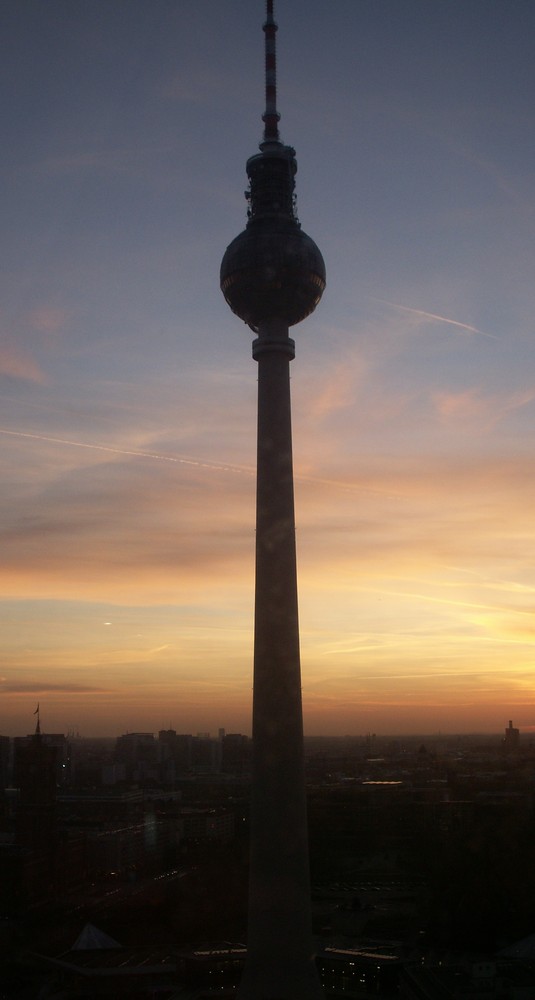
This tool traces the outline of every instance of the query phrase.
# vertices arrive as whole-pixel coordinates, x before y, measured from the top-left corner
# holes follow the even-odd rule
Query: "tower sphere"
[[[249,201],[249,219],[246,229],[229,244],[223,257],[220,274],[221,289],[230,308],[256,331],[265,320],[281,319],[290,327],[306,318],[316,308],[325,287],[325,266],[321,253],[312,239],[302,231],[294,210],[294,178],[297,168],[294,149],[277,141],[261,143],[261,153],[250,158],[246,165],[251,188],[246,194]]]
[[[279,318],[292,326],[302,321],[314,310],[320,299],[325,285],[325,267],[320,251],[312,239],[297,227],[266,224],[253,232],[246,230],[233,240],[225,252],[221,267],[221,287],[227,303],[235,314],[256,330],[263,321]]]

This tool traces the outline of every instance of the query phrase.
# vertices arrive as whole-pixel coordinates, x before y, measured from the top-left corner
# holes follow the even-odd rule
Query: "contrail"
[[[448,606],[493,612],[504,612],[515,615],[532,617],[533,612],[531,608],[526,609],[520,608],[511,608],[503,604],[482,603],[455,599],[409,591],[400,591],[388,589],[378,588],[371,586],[361,586],[356,588],[360,591],[366,593],[375,593],[389,597],[398,597],[410,599],[416,599],[423,602]]]
[[[146,458],[179,464],[183,464],[208,469],[253,475],[254,471],[250,468],[214,462],[205,462],[182,456],[170,456],[157,453],[116,448],[100,444],[88,443],[55,437],[11,430],[0,428],[1,434],[25,438],[110,453],[118,455]]]
[[[0,428],[0,434],[98,451],[109,453],[121,456],[129,456],[186,465],[199,468],[233,473],[251,477],[255,477],[255,470],[251,467],[223,463],[202,461],[183,456],[172,456],[150,452],[116,448],[100,444],[88,443],[51,436]],[[295,481],[316,485],[332,486],[345,492],[383,496],[389,499],[400,499],[403,495],[387,489],[381,489],[363,485],[358,485],[337,480],[318,477],[313,477],[296,474]]]
[[[379,298],[372,297],[376,301],[383,303],[397,309],[450,325],[496,340],[500,338],[493,335],[471,325],[419,309],[408,307],[403,305]]]

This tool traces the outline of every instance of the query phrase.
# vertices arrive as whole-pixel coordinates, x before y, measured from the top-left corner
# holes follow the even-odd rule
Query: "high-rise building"
[[[57,836],[57,783],[56,779],[57,747],[47,744],[38,729],[34,735],[15,747],[15,781],[19,791],[20,799],[17,820],[17,842],[23,846],[44,851],[52,857],[54,853]]]
[[[221,743],[221,772],[237,776],[241,776],[250,772],[251,744],[250,738],[244,735],[228,733],[223,736]]]
[[[121,735],[117,738],[115,748],[115,763],[125,764],[126,781],[137,782],[141,784],[157,780],[158,773],[157,768],[157,744],[152,733],[139,733],[135,732]]]
[[[59,847],[57,813],[57,747],[46,742],[41,733],[38,715],[35,734],[27,739],[15,744],[14,775],[16,785],[19,790],[19,799],[16,821],[15,846],[22,849],[20,872],[18,876],[19,884],[17,891],[22,893],[20,898],[32,903],[40,902],[52,898],[55,892],[59,867]]]
[[[509,726],[505,729],[504,742],[503,740],[506,751],[513,751],[518,749],[520,736],[519,729],[513,726],[512,720],[509,720]]]
[[[11,743],[9,736],[0,736],[0,790],[7,788],[9,783],[10,742]]]
[[[266,102],[261,150],[247,161],[249,209],[246,229],[226,248],[221,267],[221,288],[229,306],[254,331],[253,357],[258,363],[257,507],[251,837],[248,923],[248,955],[239,996],[243,1000],[277,997],[282,1000],[312,1000],[323,996],[313,958],[305,787],[297,593],[289,364],[296,350],[288,329],[306,318],[318,304],[325,286],[325,265],[316,244],[302,231],[296,213],[294,189],[297,166],[294,149],[280,141],[276,97],[276,29],[272,0],[267,0],[267,16],[263,28],[265,37]]]
[[[66,786],[72,783],[75,770],[71,743],[64,734],[48,733],[43,733],[39,732],[42,744],[48,747],[54,747],[56,754],[56,782],[58,789],[62,789]],[[35,739],[34,735],[29,735],[22,737],[15,737],[13,742],[14,748],[14,757],[16,762],[21,747],[34,743]]]

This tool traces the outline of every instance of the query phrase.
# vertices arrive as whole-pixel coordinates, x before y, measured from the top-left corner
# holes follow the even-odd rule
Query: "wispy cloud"
[[[436,409],[440,417],[446,420],[453,420],[462,422],[488,416],[489,412],[488,401],[482,397],[478,389],[473,388],[460,392],[439,392],[434,394],[433,399]]]
[[[9,682],[5,680],[0,680],[0,693],[14,695],[21,694],[25,695],[32,694],[59,693],[93,693],[107,689],[93,685],[88,685],[76,683],[50,683],[37,681],[17,682]]]
[[[52,334],[60,332],[65,326],[71,315],[71,311],[64,308],[55,306],[48,303],[43,303],[30,311],[28,315],[28,320],[31,327],[37,331]]]
[[[355,396],[356,386],[361,376],[361,367],[357,363],[349,364],[345,361],[339,361],[331,366],[328,371],[317,378],[315,390],[309,384],[307,394],[307,411],[310,418],[318,420],[324,419],[334,412],[345,409],[353,403]]]
[[[202,105],[219,105],[231,99],[240,101],[244,99],[243,87],[238,77],[232,77],[226,72],[210,69],[206,65],[201,69],[191,68],[186,72],[174,75],[168,79],[161,89],[161,96],[165,99],[185,104]]]
[[[31,356],[19,348],[10,345],[8,346],[0,346],[0,376],[4,376],[10,378],[40,384],[46,383],[46,377],[43,371]]]
[[[145,158],[153,157],[156,151],[153,147],[135,145],[131,147],[117,148],[94,148],[62,153],[48,157],[36,165],[38,169],[51,174],[62,174],[90,170],[114,174],[129,174],[139,167],[140,161]],[[163,148],[159,148],[159,153],[163,152]]]
[[[493,427],[506,415],[530,405],[535,399],[535,389],[520,390],[512,393],[490,394],[485,395],[480,388],[473,387],[462,391],[436,392],[432,395],[432,400],[439,417],[446,422],[463,423],[467,421],[476,422],[486,428]]]

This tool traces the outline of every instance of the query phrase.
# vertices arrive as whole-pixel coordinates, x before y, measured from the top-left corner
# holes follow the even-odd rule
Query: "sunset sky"
[[[219,290],[219,264],[226,246],[245,225],[245,160],[259,149],[263,104],[263,0],[2,0],[2,83],[0,365],[0,643],[0,734],[31,732],[38,701],[44,730],[99,735],[174,727],[180,732],[250,731],[255,489],[256,366],[251,357],[252,332],[229,311]],[[298,216],[327,261],[327,290],[314,316],[293,330],[298,353],[291,367],[305,732],[312,734],[501,731],[510,719],[524,732],[535,728],[535,207],[534,182],[535,5],[529,0],[276,0],[280,136],[296,148]]]

